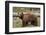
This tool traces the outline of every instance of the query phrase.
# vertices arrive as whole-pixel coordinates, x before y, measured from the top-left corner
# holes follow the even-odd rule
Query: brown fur
[[[37,26],[37,17],[29,13],[25,14],[21,13],[22,14],[18,17],[21,19],[22,19],[22,25],[23,27],[27,25],[29,21],[30,22],[32,23],[30,24]]]

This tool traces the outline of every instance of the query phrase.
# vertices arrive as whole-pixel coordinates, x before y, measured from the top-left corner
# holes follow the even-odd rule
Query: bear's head
[[[20,19],[23,19],[23,14],[24,16],[23,12],[19,13],[18,14]]]

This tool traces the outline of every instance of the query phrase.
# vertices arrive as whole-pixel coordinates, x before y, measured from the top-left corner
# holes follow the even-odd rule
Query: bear
[[[30,13],[28,13],[24,14],[23,11],[20,15],[19,13],[19,17],[22,21],[22,27],[26,27],[24,26],[28,25],[29,21],[32,25],[36,26],[38,25],[37,22],[37,16],[34,15]]]

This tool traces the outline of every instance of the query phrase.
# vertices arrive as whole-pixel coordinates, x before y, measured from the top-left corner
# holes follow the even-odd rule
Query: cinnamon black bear
[[[29,13],[25,14],[22,12],[19,16],[19,17],[22,21],[22,27],[26,26],[30,21],[32,23],[30,24],[37,26],[37,17],[32,14]]]

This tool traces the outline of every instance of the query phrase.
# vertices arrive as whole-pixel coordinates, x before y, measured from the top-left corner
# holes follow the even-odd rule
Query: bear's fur
[[[26,26],[30,21],[32,23],[30,24],[37,26],[37,17],[34,15],[30,13],[27,13],[25,14],[22,12],[19,17],[22,21],[22,27]]]

